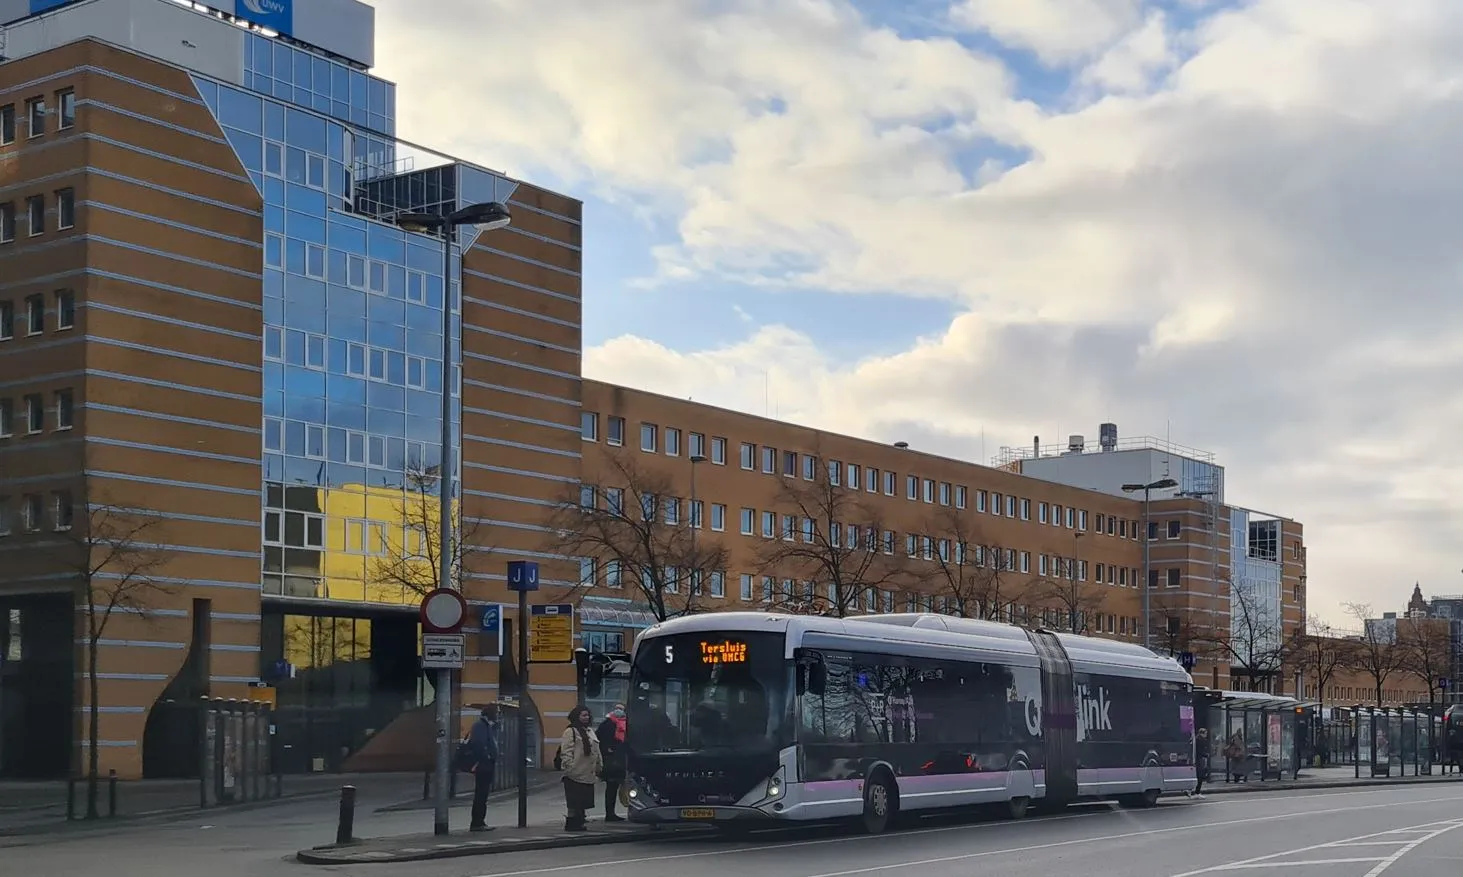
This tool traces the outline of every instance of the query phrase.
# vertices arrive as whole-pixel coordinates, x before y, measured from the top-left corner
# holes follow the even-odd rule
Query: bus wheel
[[[1157,806],[1161,792],[1153,788],[1140,794],[1121,796],[1118,800],[1120,806],[1132,809],[1147,809]]]
[[[1025,796],[1019,796],[1010,799],[1007,803],[1007,814],[1010,819],[1017,820],[1024,819],[1028,812],[1030,805],[1030,798]]]
[[[862,829],[869,834],[879,834],[887,831],[892,823],[897,804],[892,784],[881,774],[866,782],[864,811],[861,821]]]

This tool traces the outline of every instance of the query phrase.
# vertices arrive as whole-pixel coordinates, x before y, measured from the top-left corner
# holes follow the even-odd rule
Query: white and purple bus
[[[1152,807],[1163,793],[1191,792],[1195,786],[1192,679],[1178,663],[1137,645],[935,614],[896,614],[839,619],[747,612],[686,616],[655,625],[639,636],[633,652],[627,737],[630,817],[636,823],[701,822],[736,831],[778,821],[857,819],[869,833],[884,832],[898,813],[996,804],[1018,819],[1034,804],[1055,810],[1083,798],[1115,798],[1125,806]]]

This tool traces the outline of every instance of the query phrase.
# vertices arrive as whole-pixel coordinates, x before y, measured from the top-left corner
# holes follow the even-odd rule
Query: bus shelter
[[[1356,777],[1420,776],[1433,774],[1433,765],[1438,762],[1436,747],[1438,719],[1426,711],[1402,707],[1370,707],[1356,706],[1349,709],[1351,720],[1351,745]]]
[[[1302,760],[1302,750],[1306,734],[1298,733],[1307,713],[1307,706],[1294,698],[1261,693],[1203,690],[1196,690],[1196,704],[1203,704],[1195,714],[1201,726],[1207,728],[1211,773],[1218,774],[1222,769],[1225,782],[1244,782],[1254,779],[1261,781],[1297,777]]]

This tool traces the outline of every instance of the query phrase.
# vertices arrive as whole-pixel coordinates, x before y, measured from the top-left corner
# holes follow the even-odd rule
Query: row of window
[[[30,195],[24,201],[28,237],[35,237],[45,233],[47,229],[47,195]],[[54,191],[58,231],[75,227],[75,191],[69,187]],[[0,203],[0,244],[14,242],[17,231],[17,205],[13,202]]]
[[[34,139],[43,136],[47,129],[46,118],[48,114],[47,98],[43,95],[24,100],[24,118],[27,128],[27,139]],[[76,120],[76,98],[74,90],[68,88],[55,92],[54,99],[58,131],[74,128]],[[16,103],[0,105],[0,146],[12,144],[17,138],[17,123],[19,119]]]
[[[388,555],[391,546],[390,531],[394,529],[401,531],[402,557],[410,559],[425,559],[427,555],[427,534],[421,527],[413,524],[396,527],[377,521],[353,518],[344,520],[342,529],[343,545],[339,548],[347,554],[376,557]],[[326,518],[323,514],[293,511],[265,510],[263,518],[263,543],[267,546],[321,550],[326,550]]]
[[[715,465],[727,465],[728,439],[689,432],[684,447],[682,430],[642,421],[640,449],[646,453],[663,453],[676,458],[685,454],[694,462],[708,461]],[[741,441],[739,445],[739,468],[771,475],[815,481],[819,473],[819,459],[814,455]],[[897,473],[831,459],[826,462],[826,475],[830,484],[854,491],[863,491],[875,496],[896,497],[899,481]],[[965,510],[969,505],[970,491],[967,486],[906,474],[904,496],[908,500]],[[1027,521],[1032,519],[1032,500],[985,490],[974,491],[974,508],[978,512]],[[1089,532],[1089,511],[1053,503],[1037,502],[1037,521],[1061,528]],[[1137,540],[1140,532],[1139,521],[1098,513],[1092,532]],[[608,416],[603,440],[610,446],[624,445],[626,423],[623,417]],[[585,441],[600,441],[600,414],[587,411],[581,414],[581,435]]]
[[[17,412],[14,400],[9,398],[0,398],[0,439],[9,438],[16,434],[35,435],[43,432],[46,427],[46,400],[42,394],[29,394],[22,397],[19,413]],[[74,399],[72,389],[54,391],[51,402],[53,431],[70,430],[74,425]]]
[[[47,527],[46,510],[46,496],[38,493],[23,494],[16,499],[0,494],[0,536],[6,536],[16,532],[27,533],[39,532]],[[50,528],[57,532],[69,530],[74,524],[74,511],[71,493],[67,491],[56,491],[50,494]]]
[[[349,376],[416,389],[440,388],[441,367],[440,361],[355,342],[345,342],[343,361],[338,348],[336,369]],[[276,326],[266,326],[264,332],[264,356],[266,360],[280,362],[319,371],[331,370],[332,365],[327,354],[332,339],[325,335],[284,329]]]
[[[22,323],[25,336],[36,336],[44,333],[46,329],[46,295],[35,294],[26,297],[23,301]],[[55,321],[54,331],[70,330],[75,327],[75,298],[72,290],[58,290],[53,293]],[[12,300],[0,300],[0,341],[13,340],[19,328],[17,309]]]
[[[360,465],[372,468],[396,471],[419,472],[439,462],[439,447],[426,442],[385,436],[294,420],[271,417],[264,417],[264,451],[284,453],[309,459]]]

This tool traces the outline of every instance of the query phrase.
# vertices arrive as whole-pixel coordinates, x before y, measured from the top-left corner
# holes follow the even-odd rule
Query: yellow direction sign
[[[574,661],[574,621],[572,604],[551,604],[530,606],[529,647],[529,662],[534,663],[568,663]]]

